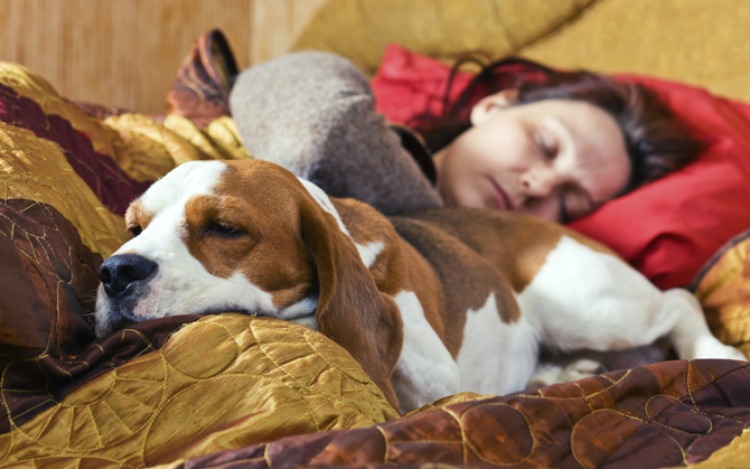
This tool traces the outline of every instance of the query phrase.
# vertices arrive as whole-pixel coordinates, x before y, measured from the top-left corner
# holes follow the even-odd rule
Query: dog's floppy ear
[[[403,326],[397,306],[390,296],[379,292],[367,268],[361,260],[353,241],[343,233],[332,215],[324,211],[318,204],[310,200],[301,205],[301,224],[302,236],[310,251],[316,266],[319,286],[317,317],[321,332],[342,346],[359,362],[370,377],[381,389],[394,408],[398,409],[398,402],[390,381],[390,377],[400,355],[403,336]]]

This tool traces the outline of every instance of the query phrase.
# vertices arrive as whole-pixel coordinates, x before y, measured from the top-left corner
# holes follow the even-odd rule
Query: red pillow
[[[383,59],[377,72],[371,83],[376,99],[376,109],[391,122],[408,125],[412,116],[427,111],[438,113],[442,111],[444,95],[450,68],[435,60],[392,44],[387,46]],[[456,97],[474,76],[470,73],[460,72],[455,76],[452,88],[451,99]]]
[[[656,91],[677,115],[691,127],[700,130],[701,137],[710,144],[698,158],[684,169],[607,204],[596,212],[572,223],[570,227],[611,247],[658,286],[664,288],[688,285],[701,267],[728,239],[750,226],[750,105],[715,96],[703,89],[670,81],[647,77],[621,76],[623,80],[636,81]],[[393,45],[386,50],[381,67],[372,82],[379,109],[390,121],[408,124],[410,117],[427,109],[438,110],[442,108],[442,98],[449,69],[445,64]],[[467,73],[460,73],[454,89],[459,90],[472,76]]]

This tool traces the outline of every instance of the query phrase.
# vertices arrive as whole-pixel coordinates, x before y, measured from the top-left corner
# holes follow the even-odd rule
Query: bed
[[[588,379],[505,396],[454,395],[406,415],[399,415],[345,350],[318,333],[289,323],[235,314],[174,317],[140,323],[96,341],[92,317],[99,264],[127,238],[121,218],[128,202],[177,164],[192,160],[249,158],[227,109],[227,90],[235,66],[227,39],[216,29],[198,38],[169,91],[166,114],[153,116],[65,99],[37,74],[17,64],[0,63],[0,358],[1,362],[0,465],[44,467],[340,467],[394,465],[553,467],[741,467],[750,455],[750,367],[740,362],[714,360],[668,361],[615,370]],[[654,228],[647,239],[604,240],[619,246],[624,256],[662,286],[686,285],[695,291],[717,336],[750,354],[750,168],[750,108],[741,101],[748,88],[722,82],[713,94],[695,83],[675,83],[663,72],[660,78],[636,77],[666,93],[675,106],[688,99],[695,123],[712,136],[710,153],[694,173],[716,173],[714,199],[701,203],[671,195],[679,187],[694,187],[695,179],[677,179],[626,201],[576,228],[593,236],[603,236],[601,228],[640,208],[644,200],[665,199],[662,210],[711,211],[685,233],[684,218]],[[575,66],[577,50],[562,58],[560,42],[607,31],[609,18],[636,19],[646,4],[618,0],[541,2],[489,1],[472,3],[471,12],[449,3],[414,0],[408,16],[387,1],[329,1],[294,47],[333,50],[354,59],[373,76],[376,92],[386,96],[418,82],[444,79],[445,65],[433,58],[449,59],[459,50],[483,50],[486,54],[524,53],[538,59],[558,58],[558,66]],[[423,29],[436,20],[471,15],[476,21],[468,31],[464,22],[444,23],[455,50],[437,50],[444,41]],[[668,6],[712,14],[714,3],[664,1],[647,8],[651,15],[670,15]],[[645,73],[635,68],[621,68],[614,55],[589,44],[588,57],[609,71]],[[726,18],[748,17],[750,9],[740,2],[727,2]],[[718,39],[744,31],[741,20],[728,20]],[[500,28],[505,33],[497,43],[470,42]],[[351,42],[337,40],[342,30],[356,31]],[[428,101],[434,92],[420,88],[421,97]],[[392,39],[404,47],[385,47]],[[403,38],[405,20],[412,32]]]

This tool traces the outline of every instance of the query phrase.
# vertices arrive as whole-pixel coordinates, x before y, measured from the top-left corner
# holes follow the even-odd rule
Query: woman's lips
[[[495,197],[500,209],[507,210],[513,210],[514,206],[510,198],[506,192],[502,188],[493,178],[489,178],[490,183],[495,191]]]

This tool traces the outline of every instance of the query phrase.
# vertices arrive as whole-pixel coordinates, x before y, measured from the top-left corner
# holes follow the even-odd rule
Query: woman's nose
[[[536,166],[522,174],[521,179],[521,184],[527,196],[544,197],[551,195],[560,183],[560,177],[552,168]]]

